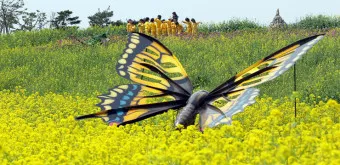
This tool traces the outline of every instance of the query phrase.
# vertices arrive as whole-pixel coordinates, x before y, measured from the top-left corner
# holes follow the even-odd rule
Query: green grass
[[[106,91],[116,85],[130,83],[116,73],[115,68],[116,62],[125,47],[126,37],[118,37],[107,46],[85,46],[78,43],[59,45],[57,41],[71,33],[79,33],[79,36],[92,33],[98,33],[102,31],[90,32],[90,29],[83,31],[58,31],[44,30],[40,32],[22,33],[0,37],[0,90],[7,89],[14,91],[16,86],[20,86],[30,93],[39,92],[43,94],[48,92],[77,94],[89,96],[93,96]],[[295,41],[317,33],[303,30],[270,31],[261,29],[241,31],[219,34],[211,34],[207,36],[195,39],[185,38],[166,38],[161,40],[168,48],[174,52],[186,70],[196,90],[201,89],[211,90],[245,68],[273,52]],[[340,67],[338,58],[340,50],[340,29],[335,29],[309,51],[297,64],[297,89],[305,98],[311,94],[325,98],[334,98],[339,100],[340,94]],[[293,90],[293,68],[286,73],[273,81],[260,85],[261,93],[277,98],[291,94]],[[106,28],[101,30],[105,32]]]

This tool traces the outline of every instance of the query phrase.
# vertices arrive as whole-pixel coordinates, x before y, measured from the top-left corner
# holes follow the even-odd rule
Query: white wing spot
[[[132,39],[139,39],[139,36],[131,36]]]
[[[103,105],[107,105],[113,103],[115,101],[112,99],[107,99],[101,104]]]
[[[124,65],[120,65],[118,69],[123,69],[124,67]]]
[[[101,118],[107,122],[108,120],[109,122],[109,117],[106,116]]]
[[[128,88],[128,85],[123,85],[119,86],[119,88],[126,89]]]
[[[125,59],[121,59],[117,62],[121,64],[126,64],[126,60]]]
[[[129,48],[129,50],[128,48],[125,52],[129,54],[133,53],[133,50]]]
[[[112,109],[112,107],[107,105],[107,106],[102,107],[104,108],[104,110],[108,110]]]
[[[122,55],[122,58],[127,58],[128,56],[128,54],[126,53]]]
[[[111,97],[103,96],[98,96],[98,98],[103,98],[106,99]]]
[[[117,93],[113,91],[110,91],[110,92],[109,96],[113,97],[117,97]]]
[[[131,42],[135,44],[139,44],[140,41],[137,39],[133,39],[135,38],[131,39]]]
[[[136,48],[136,44],[131,43],[128,45],[130,49],[131,47],[132,49]]]
[[[123,90],[118,88],[117,88],[113,89],[113,90],[119,93],[123,93]]]
[[[123,71],[119,71],[119,73],[121,76],[125,76],[127,74]]]

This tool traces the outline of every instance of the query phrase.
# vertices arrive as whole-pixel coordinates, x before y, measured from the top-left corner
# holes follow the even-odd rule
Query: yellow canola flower
[[[50,93],[43,95],[37,93],[27,94],[25,90],[19,87],[13,92],[6,90],[0,92],[0,156],[1,164],[196,164],[309,164],[314,161],[320,164],[340,164],[340,127],[339,120],[340,104],[334,100],[309,104],[302,102],[298,103],[297,118],[294,118],[294,103],[287,99],[277,100],[267,97],[259,98],[255,104],[246,108],[244,112],[238,114],[233,117],[232,125],[221,125],[215,128],[207,128],[203,134],[198,130],[197,126],[191,126],[180,131],[174,129],[173,123],[177,112],[173,110],[137,123],[118,127],[109,127],[99,119],[94,119],[82,121],[75,121],[73,117],[83,114],[95,112],[99,110],[95,105],[98,101],[95,97],[88,98],[84,96]]]

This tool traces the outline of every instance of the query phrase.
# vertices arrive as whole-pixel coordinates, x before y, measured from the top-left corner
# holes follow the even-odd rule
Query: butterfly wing
[[[233,93],[229,93],[228,98],[224,97],[221,97],[217,98],[206,104],[199,110],[200,116],[199,124],[202,131],[207,127],[214,127],[220,124],[231,124],[231,122],[232,116],[238,113],[243,111],[245,107],[254,103],[255,103],[255,97],[259,94],[259,90],[254,88],[249,88],[234,92]],[[214,105],[214,103],[216,104],[219,102],[225,102],[223,106]]]
[[[151,37],[141,33],[130,33],[127,45],[125,50],[118,62],[116,69],[119,75],[142,85],[154,87],[159,89],[166,90],[178,93],[187,94],[189,97],[192,92],[192,85],[188,77],[186,72],[176,57],[172,53],[172,52],[161,43],[155,39]]]
[[[292,44],[287,46],[276,52],[268,56],[247,68],[225,82],[215,89],[209,94],[208,98],[213,99],[222,95],[226,95],[229,92],[236,91],[252,87],[263,83],[273,79],[277,77],[286,71],[292,66],[293,66],[296,61],[301,58],[303,54],[321,39],[325,36],[322,33],[321,35],[317,35],[300,40]]]
[[[111,125],[120,125],[135,122],[143,119],[149,117],[165,112],[169,109],[174,108],[179,108],[184,106],[188,97],[185,95],[172,92],[142,85],[138,84],[131,84],[127,85],[120,85],[113,88],[109,90],[109,93],[97,97],[101,99],[101,101],[98,105],[102,111],[97,113],[83,116],[77,117],[77,119],[95,118],[101,118],[105,121]]]
[[[325,36],[323,35],[317,35],[300,40],[292,44],[287,46],[252,65],[239,73],[219,86],[211,92],[209,94],[206,99],[206,105],[200,111],[200,128],[213,127],[221,123],[230,124],[232,115],[243,111],[245,107],[254,103],[255,102],[254,98],[259,94],[259,90],[252,87],[273,79],[280,75],[291,67],[297,60],[301,58],[304,53]],[[211,104],[217,101],[221,101],[221,100],[225,102],[223,106],[219,108],[215,107],[213,109]]]
[[[186,100],[188,96],[169,91],[163,90],[142,85],[136,84],[129,84],[127,85],[120,85],[113,88],[109,90],[109,93],[99,96],[97,97],[102,100],[101,101],[97,106],[98,106],[103,110],[117,109],[118,108],[129,107],[141,105],[149,104],[157,102],[163,102],[179,100]]]
[[[186,102],[186,100],[175,100],[177,101],[159,102],[161,103],[146,104],[134,106],[104,110],[97,113],[82,116],[75,118],[78,120],[89,118],[101,118],[105,121],[111,125],[122,125],[139,121],[152,116],[165,112],[170,109],[175,109],[180,108],[184,106]]]
[[[127,46],[116,67],[118,73],[122,76],[140,84],[121,85],[109,90],[109,93],[97,97],[102,100],[98,105],[103,111],[93,114],[77,117],[77,119],[93,118],[100,117],[111,125],[120,125],[135,122],[161,113],[173,108],[173,109],[183,107],[192,92],[192,85],[184,69],[175,56],[163,45],[158,41],[144,34],[132,33],[129,36],[129,41]]]

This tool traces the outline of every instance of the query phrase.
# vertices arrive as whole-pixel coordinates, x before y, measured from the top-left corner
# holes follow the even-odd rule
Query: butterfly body
[[[177,58],[169,49],[156,39],[141,33],[130,33],[127,45],[120,58],[116,66],[117,73],[121,76],[135,83],[136,84],[119,85],[109,90],[109,93],[97,97],[102,100],[98,105],[102,111],[87,115],[77,117],[76,119],[97,118],[101,118],[110,125],[123,125],[136,122],[168,111],[170,109],[179,110],[175,123],[176,127],[181,124],[185,127],[195,124],[196,115],[199,115],[199,125],[201,130],[208,127],[212,128],[220,124],[231,124],[232,116],[243,111],[245,107],[255,103],[255,97],[259,95],[259,90],[253,87],[278,77],[294,65],[296,61],[300,59],[311,47],[324,37],[324,34],[317,35],[308,37],[295,42],[277,51],[262,59],[240,72],[209,92],[202,90],[194,93],[192,84],[185,70]],[[214,103],[219,103],[217,108]]]
[[[206,97],[210,93],[204,90],[200,90],[192,94],[189,98],[186,105],[180,110],[177,116],[175,121],[175,125],[176,127],[180,124],[186,127],[190,125],[193,125],[195,121],[197,115],[202,106],[205,102],[206,101],[204,101]]]

